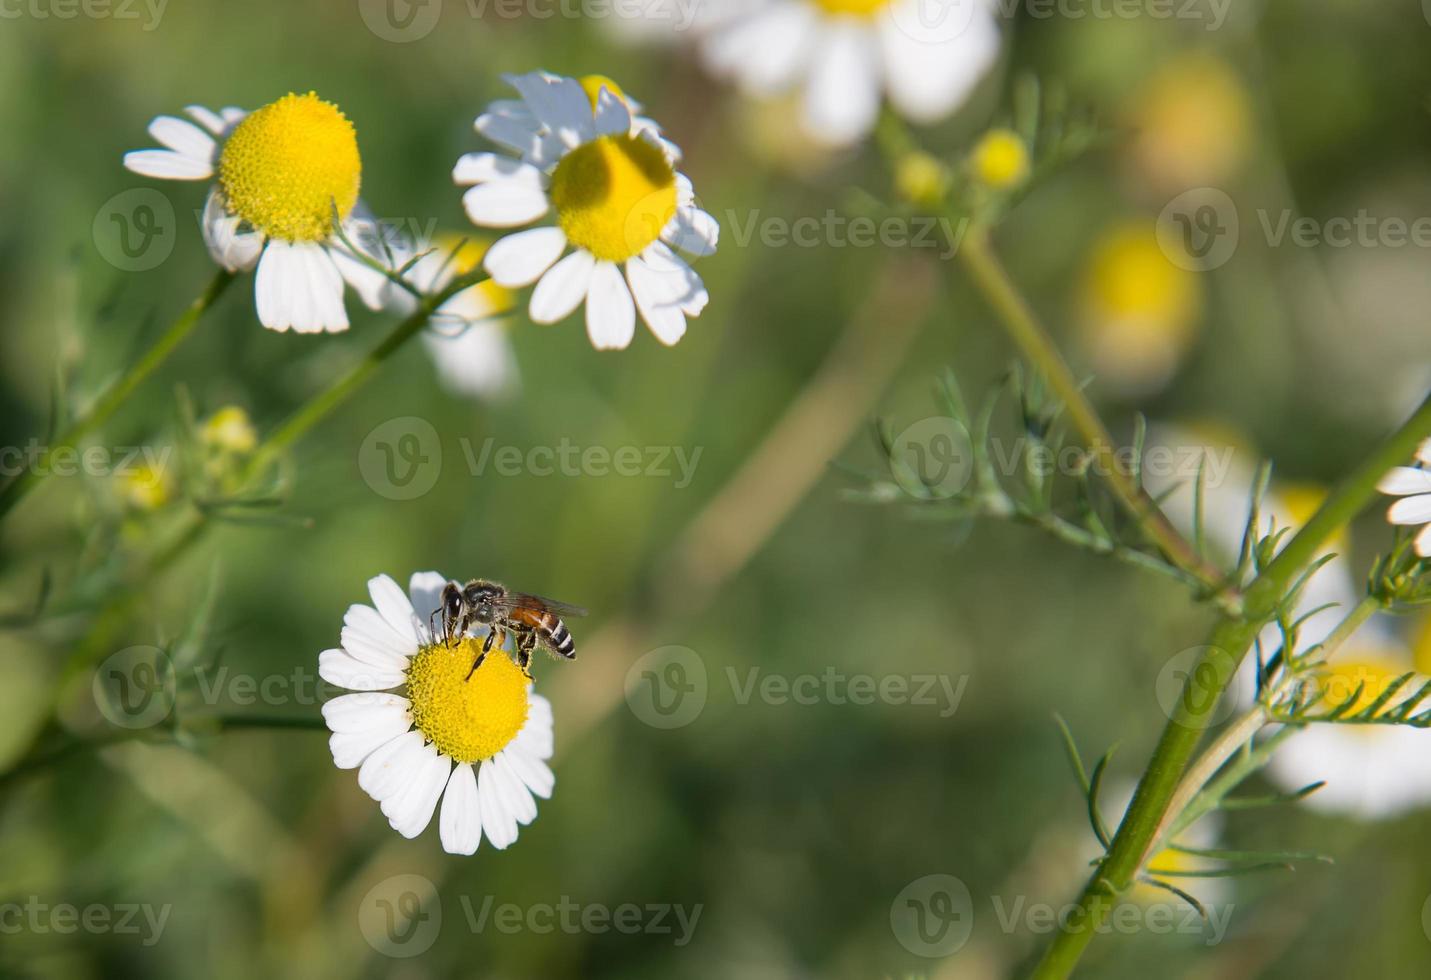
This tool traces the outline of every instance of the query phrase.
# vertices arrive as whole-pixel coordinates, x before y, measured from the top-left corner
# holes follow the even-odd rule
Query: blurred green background
[[[491,405],[446,394],[415,344],[293,452],[291,494],[257,521],[218,520],[198,544],[154,569],[194,504],[176,488],[158,508],[136,507],[117,480],[52,478],[0,527],[0,614],[23,613],[49,576],[51,612],[0,632],[0,771],[46,742],[111,733],[90,696],[93,666],[123,647],[172,644],[201,619],[203,655],[256,680],[312,674],[371,575],[436,569],[452,577],[484,576],[591,608],[574,630],[582,659],[537,664],[537,685],[556,706],[556,793],[512,848],[458,859],[441,853],[434,826],[413,842],[398,838],[349,772],[335,771],[320,730],[203,732],[205,713],[317,716],[310,696],[198,705],[181,740],[80,752],[0,785],[0,903],[172,907],[159,942],[110,930],[8,929],[0,940],[0,968],[22,976],[991,977],[1013,974],[1048,935],[1001,925],[994,902],[1065,903],[1081,881],[1092,840],[1050,716],[1061,711],[1089,756],[1119,741],[1118,776],[1135,777],[1163,721],[1155,681],[1171,655],[1200,642],[1210,617],[1177,588],[1009,525],[954,528],[844,501],[840,475],[777,459],[738,503],[763,516],[793,486],[798,505],[710,595],[670,596],[672,547],[821,373],[851,323],[878,351],[886,317],[915,316],[921,327],[890,381],[864,403],[823,402],[801,423],[844,464],[876,466],[867,420],[884,415],[896,430],[932,414],[935,373],[949,364],[975,395],[998,383],[1014,351],[953,264],[929,251],[741,244],[731,222],[821,215],[892,197],[890,170],[874,149],[819,154],[795,137],[781,106],[755,106],[705,75],[687,45],[632,45],[597,19],[478,16],[450,0],[435,31],[411,43],[388,42],[367,27],[356,2],[170,3],[160,18],[44,17],[15,5],[0,26],[0,446],[43,438],[57,376],[81,405],[149,343],[213,275],[194,220],[203,186],[147,182],[121,168],[122,153],[151,145],[144,126],[188,103],[254,106],[309,88],[340,105],[358,127],[365,198],[380,216],[466,229],[450,166],[461,153],[487,147],[469,125],[511,70],[613,75],[686,150],[685,170],[725,229],[720,252],[698,264],[713,300],[677,348],[663,349],[642,329],[628,352],[597,355],[576,318],[548,329],[513,320],[521,392]],[[1431,269],[1425,247],[1272,245],[1257,214],[1431,216],[1431,25],[1415,3],[1238,4],[1218,30],[1185,18],[1014,15],[1001,67],[959,116],[918,134],[930,150],[956,163],[983,129],[1007,120],[1009,80],[1030,71],[1105,121],[1107,143],[1035,188],[997,235],[1007,263],[1056,332],[1122,434],[1132,412],[1232,429],[1298,483],[1331,482],[1422,396],[1431,366]],[[1089,977],[1427,976],[1431,843],[1424,811],[1370,824],[1293,809],[1232,816],[1226,846],[1281,845],[1331,852],[1338,865],[1236,881],[1225,939],[1140,933],[1099,939],[1084,962]],[[110,446],[178,444],[185,398],[200,418],[237,404],[264,433],[379,340],[389,319],[348,304],[354,327],[339,337],[278,336],[257,325],[248,276],[95,442]],[[678,447],[701,451],[694,478],[472,474],[463,455],[491,438],[506,446]],[[921,704],[744,703],[728,678],[773,675],[943,676],[964,687],[955,712]],[[1146,246],[1160,210],[1182,190],[1210,184],[1231,194],[1243,219],[1237,254],[1206,274],[1168,267]],[[656,932],[472,929],[463,912],[488,898],[518,906],[700,905],[689,944]],[[629,665],[666,644],[693,649],[710,685],[699,717],[669,731],[647,725],[622,694]],[[948,958],[924,959],[891,928],[892,904],[910,884],[935,873],[957,876],[972,894],[972,937]],[[378,425],[412,416],[440,432],[442,464],[430,493],[391,500],[362,478],[363,443]],[[390,959],[360,926],[374,887],[399,874],[420,874],[437,887],[443,924],[422,956]],[[106,202],[135,187],[157,188],[178,215],[173,254],[146,271],[118,271],[104,256]],[[1388,533],[1371,514],[1357,531],[1358,575]],[[1132,352],[1147,331],[1166,362],[1161,374]]]

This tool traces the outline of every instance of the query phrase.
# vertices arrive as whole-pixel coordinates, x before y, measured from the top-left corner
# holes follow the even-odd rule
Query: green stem
[[[231,272],[220,270],[202,293],[173,323],[146,353],[96,401],[88,413],[55,438],[35,462],[0,490],[0,519],[9,512],[51,469],[49,464],[55,452],[62,449],[74,449],[80,440],[107,421],[122,405],[139,385],[151,375],[192,331],[204,314],[220,297],[236,276]]]
[[[436,310],[451,296],[479,282],[482,277],[478,272],[456,278],[443,289],[424,298],[413,313],[398,324],[388,336],[345,375],[328,388],[314,396],[286,419],[256,450],[249,463],[247,473],[251,476],[258,474],[361,387],[382,365],[388,358],[425,327]]]
[[[1123,465],[1113,439],[1053,341],[1012,282],[993,250],[986,229],[974,228],[965,236],[957,253],[972,280],[1021,351],[1045,377],[1065,406],[1073,423],[1098,462],[1102,474],[1118,500],[1172,562],[1193,576],[1211,595],[1226,592],[1225,576],[1182,536]]]
[[[1320,509],[1246,590],[1242,618],[1223,617],[1216,626],[1197,665],[1190,671],[1179,702],[1161,737],[1108,852],[1080,896],[1079,914],[1065,917],[1060,931],[1032,975],[1041,980],[1069,977],[1100,926],[1146,862],[1162,827],[1174,796],[1217,703],[1262,626],[1271,619],[1298,573],[1319,553],[1323,545],[1357,515],[1374,495],[1377,482],[1393,467],[1411,458],[1421,440],[1431,434],[1431,400],[1429,396],[1417,412],[1333,490]],[[1209,671],[1215,683],[1206,683]]]

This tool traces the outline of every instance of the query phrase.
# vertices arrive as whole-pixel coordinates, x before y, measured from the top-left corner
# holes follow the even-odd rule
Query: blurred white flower
[[[538,813],[534,797],[549,798],[555,781],[547,762],[553,752],[553,717],[549,701],[533,693],[528,678],[509,656],[488,656],[472,671],[485,632],[474,630],[451,646],[430,633],[429,620],[447,580],[436,572],[414,573],[406,593],[386,574],[367,583],[374,606],[354,604],[345,615],[340,648],[321,652],[318,669],[323,680],[351,691],[322,705],[334,761],[340,769],[358,769],[359,786],[379,803],[394,830],[413,839],[429,825],[440,798],[439,831],[443,850],[456,854],[474,854],[483,836],[495,847],[503,850],[517,839],[519,825],[529,824]],[[403,686],[406,694],[382,693]]]
[[[1388,509],[1387,520],[1394,525],[1424,526],[1415,538],[1415,552],[1423,558],[1431,556],[1431,469],[1423,468],[1431,465],[1431,438],[1419,446],[1416,459],[1419,465],[1414,467],[1401,466],[1394,469],[1377,485],[1381,493],[1401,497]]]
[[[310,94],[288,95],[251,113],[230,106],[217,113],[196,104],[184,109],[194,122],[168,116],[155,117],[148,132],[166,148],[127,152],[123,164],[133,172],[164,180],[217,180],[211,188],[201,217],[204,239],[214,261],[232,273],[257,268],[255,294],[258,317],[265,328],[303,332],[340,331],[349,327],[343,296],[345,281],[371,309],[380,309],[387,280],[348,249],[341,238],[355,241],[367,235],[374,220],[358,198],[361,164],[353,125],[336,106]]]
[[[536,284],[528,309],[536,323],[557,323],[585,302],[587,332],[596,349],[624,349],[632,341],[637,310],[660,342],[673,345],[686,333],[686,318],[699,315],[709,299],[703,281],[672,248],[698,256],[715,252],[720,228],[713,217],[696,206],[690,181],[674,169],[677,151],[651,123],[633,114],[632,105],[610,81],[597,76],[583,81],[539,72],[505,78],[521,94],[521,101],[496,101],[476,122],[477,131],[518,154],[518,159],[491,153],[464,154],[452,174],[459,185],[471,185],[463,201],[469,218],[480,227],[509,228],[531,224],[555,211],[555,222],[502,237],[487,252],[483,265],[499,285],[513,288]]]
[[[732,77],[749,94],[764,98],[800,85],[804,92],[803,122],[813,135],[836,146],[855,142],[872,130],[884,92],[900,114],[917,123],[933,123],[956,110],[995,63],[1000,52],[1000,33],[993,5],[987,0],[744,0],[725,4],[701,44],[705,61],[714,73]]]

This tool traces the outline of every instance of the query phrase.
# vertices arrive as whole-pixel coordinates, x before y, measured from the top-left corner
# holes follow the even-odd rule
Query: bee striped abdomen
[[[569,659],[574,658],[575,650],[573,638],[564,624],[557,618],[555,625],[545,637],[554,651],[560,655]]]

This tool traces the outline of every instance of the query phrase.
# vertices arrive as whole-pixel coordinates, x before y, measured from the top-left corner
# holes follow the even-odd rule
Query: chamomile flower
[[[430,633],[428,615],[440,606],[440,593],[447,580],[436,572],[414,573],[406,594],[389,576],[381,575],[367,583],[373,606],[355,604],[346,612],[340,647],[319,654],[319,675],[327,682],[356,693],[344,694],[323,704],[334,762],[341,769],[357,769],[359,786],[379,803],[392,828],[413,839],[429,825],[440,800],[439,833],[443,849],[454,854],[474,854],[484,834],[493,847],[504,849],[517,839],[519,826],[529,824],[537,814],[536,797],[549,798],[555,781],[547,762],[553,751],[553,720],[550,702],[534,693],[529,679],[507,654],[494,650],[471,672],[485,634],[474,629],[452,646]]]
[[[883,91],[900,114],[920,124],[940,120],[960,106],[998,58],[1001,40],[993,5],[986,0],[956,0],[939,6],[931,18],[924,0],[759,0],[729,4],[726,18],[711,29],[701,48],[711,71],[732,78],[749,94],[765,98],[797,86],[803,87],[803,122],[811,134],[833,145],[849,144],[866,135],[874,126]]]
[[[1401,497],[1388,509],[1387,518],[1391,524],[1405,526],[1421,526],[1414,543],[1416,553],[1423,558],[1431,557],[1431,438],[1421,443],[1416,456],[1417,466],[1395,468],[1377,485],[1381,493]]]
[[[514,288],[535,284],[528,311],[534,323],[556,323],[584,303],[588,335],[596,349],[624,349],[632,341],[637,310],[660,342],[673,345],[686,333],[686,318],[699,315],[709,298],[701,279],[674,249],[696,256],[714,253],[720,228],[713,217],[695,205],[691,181],[674,169],[675,150],[650,124],[642,123],[624,94],[604,79],[581,81],[540,72],[505,77],[521,96],[520,102],[497,101],[475,122],[478,131],[520,155],[516,158],[490,153],[465,154],[453,169],[455,182],[468,187],[463,202],[469,218],[480,227],[515,229],[554,215],[554,222],[505,236],[491,245],[483,266],[499,285]]]
[[[342,242],[362,240],[373,221],[358,197],[362,166],[353,125],[337,107],[312,94],[290,94],[251,113],[230,106],[217,113],[196,104],[184,110],[192,121],[169,116],[155,117],[148,131],[165,148],[134,151],[124,155],[125,168],[148,177],[178,180],[213,180],[202,216],[203,237],[214,262],[234,273],[256,268],[255,297],[260,323],[273,330],[306,332],[341,331],[349,325],[343,297],[345,281],[371,309],[379,309],[389,282]]]

